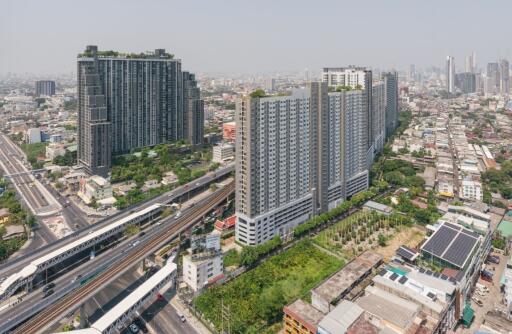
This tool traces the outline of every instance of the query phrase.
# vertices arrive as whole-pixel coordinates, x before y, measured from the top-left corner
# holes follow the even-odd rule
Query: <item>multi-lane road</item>
[[[23,164],[24,154],[9,138],[2,134],[0,136],[0,167],[12,182],[15,189],[25,204],[35,216],[39,223],[39,227],[35,232],[35,237],[30,246],[31,249],[35,249],[43,244],[56,240],[56,237],[42,221],[43,219],[47,219],[57,215],[62,211],[62,206],[34,176]]]
[[[229,184],[218,190],[212,195],[194,206],[185,212],[176,220],[172,224],[168,224],[168,220],[175,218],[171,217],[167,217],[162,220],[161,229],[157,229],[154,233],[145,237],[143,241],[138,245],[122,251],[125,256],[113,265],[109,267],[109,270],[103,271],[87,284],[81,286],[47,307],[38,314],[16,329],[13,333],[21,333],[26,334],[35,333],[39,333],[47,328],[57,321],[65,314],[74,309],[93,296],[99,291],[120,277],[130,268],[161,247],[167,242],[177,237],[183,231],[190,227],[215,207],[222,202],[234,192],[234,182],[230,182]]]
[[[174,201],[183,196],[198,189],[204,189],[205,186],[212,182],[222,178],[233,171],[234,167],[232,164],[223,167],[214,172],[210,173],[187,184],[152,199],[129,208],[89,226],[77,231],[73,234],[53,242],[15,259],[0,265],[0,279],[7,277],[21,270],[34,260],[60,248],[69,243],[74,241],[88,233],[95,231],[129,215],[135,211],[139,211],[158,203],[168,203]]]

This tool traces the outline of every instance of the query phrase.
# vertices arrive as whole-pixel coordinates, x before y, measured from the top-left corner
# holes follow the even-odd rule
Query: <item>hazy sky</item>
[[[374,67],[406,69],[411,62],[420,65],[442,65],[447,54],[455,56],[457,67],[461,68],[464,62],[463,57],[474,50],[479,64],[511,55],[511,31],[512,0],[380,0],[371,1],[273,0],[208,0],[204,1],[111,0],[0,0],[0,73],[8,72],[50,74],[75,72],[76,56],[88,44],[98,45],[100,49],[137,52],[164,47],[183,61],[183,69],[199,72],[237,72],[250,73],[260,71],[319,69],[324,66],[367,65]]]

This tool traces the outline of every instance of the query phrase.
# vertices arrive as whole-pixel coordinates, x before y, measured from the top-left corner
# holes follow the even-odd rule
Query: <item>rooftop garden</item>
[[[139,59],[174,59],[174,55],[169,53],[164,53],[158,56],[152,53],[123,53],[111,50],[106,51],[97,51],[96,53],[99,58],[116,58]],[[77,58],[89,58],[93,57],[93,52],[89,51],[84,52],[79,54]]]

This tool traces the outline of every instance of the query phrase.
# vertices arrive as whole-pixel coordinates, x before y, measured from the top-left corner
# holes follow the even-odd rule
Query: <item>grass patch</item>
[[[34,169],[43,167],[41,163],[37,162],[37,158],[40,156],[45,156],[46,149],[47,143],[41,142],[40,143],[36,143],[30,144],[24,143],[19,146],[23,150],[27,157],[27,159],[31,164]]]
[[[213,323],[216,329],[220,329],[222,320],[220,316],[222,302],[230,311],[230,324],[232,333],[273,333],[273,326],[282,320],[282,308],[298,298],[304,295],[313,287],[343,266],[344,262],[319,250],[308,240],[304,240],[282,253],[271,257],[256,268],[245,273],[225,285],[213,287],[194,300],[195,306],[200,311]]]
[[[241,265],[240,264],[240,254],[234,249],[232,249],[230,250],[224,254],[223,259],[224,267],[237,266]]]

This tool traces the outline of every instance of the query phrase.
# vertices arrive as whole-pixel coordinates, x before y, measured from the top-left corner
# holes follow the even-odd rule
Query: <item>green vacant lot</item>
[[[284,306],[305,295],[308,291],[344,265],[342,261],[324,253],[318,249],[308,240],[304,240],[282,253],[271,257],[254,269],[243,274],[227,284],[211,288],[195,300],[195,305],[198,310],[215,325],[216,329],[221,329],[221,305],[230,310],[230,325],[232,333],[267,333],[274,332],[268,327],[282,320],[282,310]]]

